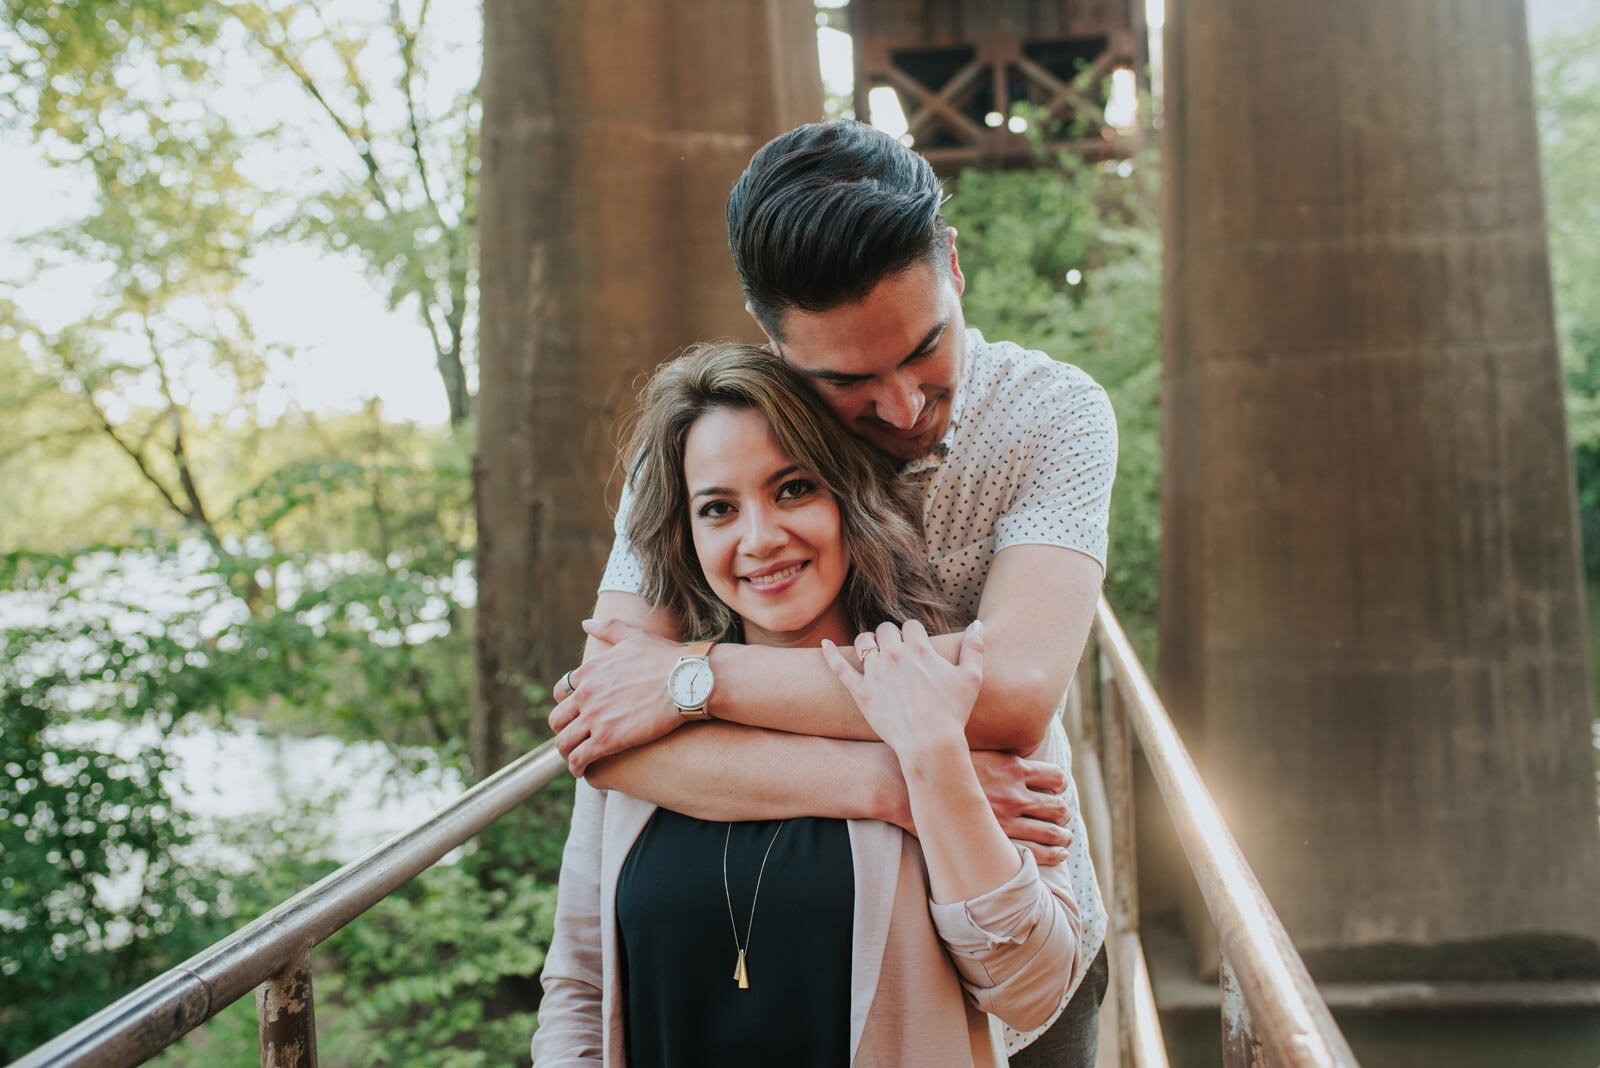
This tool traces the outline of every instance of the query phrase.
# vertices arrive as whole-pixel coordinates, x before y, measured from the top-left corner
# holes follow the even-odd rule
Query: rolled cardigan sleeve
[[[1080,917],[1070,893],[1045,885],[1032,853],[1018,847],[1023,865],[1016,875],[994,889],[969,900],[947,904],[929,903],[935,927],[953,960],[964,987],[980,1010],[994,1015],[1021,1033],[1043,1026],[1059,1008],[1069,988],[1078,960]]]

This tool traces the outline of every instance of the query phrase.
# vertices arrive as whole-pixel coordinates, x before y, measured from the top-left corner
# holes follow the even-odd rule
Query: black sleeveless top
[[[623,978],[626,1048],[628,1068],[715,1068],[720,1065],[771,1068],[844,1068],[848,1065],[854,870],[846,822],[808,817],[781,821],[712,823],[658,808],[634,845],[619,874],[616,905]],[[726,871],[739,942],[744,945],[758,872],[769,843],[774,843],[762,878],[746,963],[749,989],[739,989],[734,978],[737,952],[723,880],[724,841],[729,831]]]

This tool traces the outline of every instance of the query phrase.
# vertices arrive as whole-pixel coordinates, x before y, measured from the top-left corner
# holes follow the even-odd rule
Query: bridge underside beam
[[[579,623],[589,612],[612,540],[605,490],[616,493],[614,423],[645,373],[690,342],[731,335],[759,341],[727,254],[725,197],[755,150],[785,128],[822,118],[814,7],[808,0],[649,2],[626,0],[486,0],[481,220],[481,377],[475,473],[478,529],[477,696],[473,765],[481,777],[505,763],[507,726],[527,723],[531,686],[546,686],[579,662],[583,638]]]

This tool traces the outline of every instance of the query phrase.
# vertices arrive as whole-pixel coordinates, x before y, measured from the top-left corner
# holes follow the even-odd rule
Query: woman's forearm
[[[1022,864],[1017,849],[1001,828],[975,772],[965,739],[951,731],[948,735],[906,746],[897,755],[928,869],[933,900],[941,905],[974,898],[1003,884],[1018,873]]]
[[[940,937],[975,1005],[1022,1032],[1047,1025],[1067,995],[1077,965],[1080,925],[1075,901],[1055,895],[1041,879],[1036,863],[1005,838],[977,788],[969,760],[964,769],[955,745],[948,741],[900,753],[909,792],[912,810],[924,833],[921,840],[933,901],[929,909]]]

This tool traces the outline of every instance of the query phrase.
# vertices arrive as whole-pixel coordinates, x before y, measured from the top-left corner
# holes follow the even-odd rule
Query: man
[[[728,199],[729,246],[752,314],[779,355],[803,374],[846,429],[903,464],[898,475],[922,490],[929,557],[957,612],[985,624],[985,680],[967,735],[1006,832],[1070,880],[1083,919],[1082,949],[1066,1008],[1042,1034],[1006,1036],[1012,1064],[1092,1066],[1105,981],[1105,920],[1070,777],[1039,764],[984,752],[1031,753],[1061,728],[1054,714],[1084,647],[1104,573],[1107,516],[1116,455],[1116,428],[1104,391],[1079,369],[1005,343],[991,344],[964,324],[956,232],[943,221],[941,187],[927,162],[886,134],[853,121],[806,125],[779,136],[756,153]],[[550,724],[574,774],[702,819],[727,821],[807,816],[886,819],[913,831],[898,768],[874,736],[818,651],[719,645],[708,651],[681,645],[675,624],[638,595],[641,572],[622,533],[628,500],[626,491],[582,666],[562,678]],[[693,694],[667,685],[674,672],[696,678]],[[939,650],[954,660],[960,634],[938,636]],[[714,721],[677,731],[686,718]]]

